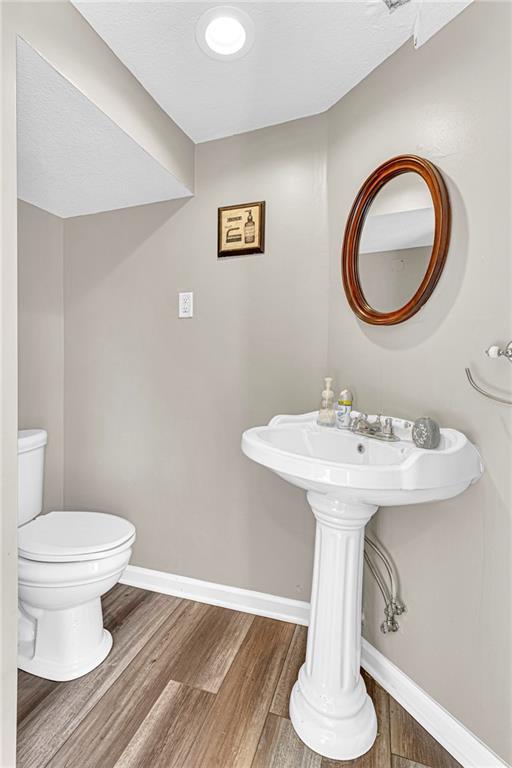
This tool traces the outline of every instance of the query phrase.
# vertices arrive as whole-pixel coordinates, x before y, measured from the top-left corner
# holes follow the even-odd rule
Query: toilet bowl
[[[100,597],[118,582],[129,561],[135,536],[134,524],[114,515],[95,512],[55,511],[41,516],[45,437],[44,430],[20,431],[18,441],[19,463],[19,517],[18,540],[19,613],[18,665],[20,669],[43,678],[59,681],[69,680],[82,676],[100,664],[112,648],[112,637],[104,627]]]

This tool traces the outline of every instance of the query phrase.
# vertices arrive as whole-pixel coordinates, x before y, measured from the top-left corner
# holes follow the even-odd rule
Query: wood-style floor
[[[288,697],[305,654],[306,631],[303,627],[118,585],[103,600],[106,627],[113,633],[114,647],[105,662],[85,677],[65,683],[51,682],[20,672],[18,700],[18,768],[302,768],[334,768],[341,765],[359,768],[460,768],[459,764],[369,677],[364,678],[378,714],[379,732],[373,750],[357,760],[345,762],[328,761],[305,747],[296,736],[288,718]]]

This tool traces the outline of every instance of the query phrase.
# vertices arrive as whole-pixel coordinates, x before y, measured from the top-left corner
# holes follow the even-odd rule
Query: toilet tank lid
[[[47,444],[47,432],[43,429],[29,429],[27,430],[22,430],[18,431],[18,454],[22,453],[42,447]]]

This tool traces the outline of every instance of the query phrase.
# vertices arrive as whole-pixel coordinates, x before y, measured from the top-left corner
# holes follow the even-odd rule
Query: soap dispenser
[[[334,393],[331,387],[333,379],[329,377],[325,377],[325,388],[322,393],[321,403],[317,423],[322,426],[333,427],[335,424],[334,397]]]

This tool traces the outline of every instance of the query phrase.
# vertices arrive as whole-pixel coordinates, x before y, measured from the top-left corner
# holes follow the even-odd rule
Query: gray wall
[[[244,457],[239,449],[242,431],[281,412],[301,412],[315,408],[322,386],[327,349],[326,121],[322,116],[197,146],[195,199],[65,220],[65,499],[67,507],[106,510],[128,517],[138,528],[133,564],[301,599],[309,598],[312,556],[313,520],[302,494]],[[264,199],[267,204],[267,247],[266,254],[216,259],[216,219],[218,206]],[[194,290],[195,318],[177,319],[177,295],[179,290]]]
[[[491,342],[506,341],[511,334],[510,141],[510,7],[507,3],[475,3],[417,52],[408,43],[329,112],[328,194],[329,198],[330,266],[329,366],[338,384],[350,384],[356,393],[356,404],[369,412],[380,411],[408,417],[428,414],[467,433],[480,449],[486,469],[483,479],[459,498],[441,504],[380,510],[372,527],[397,562],[408,611],[396,636],[381,636],[382,605],[373,583],[367,579],[365,635],[373,644],[504,758],[512,759],[511,730],[510,522],[511,412],[473,392],[465,378],[464,367],[470,363],[477,377],[493,390],[512,391],[511,370],[504,361],[488,361],[482,352]],[[452,239],[445,272],[430,302],[417,316],[402,326],[384,328],[364,325],[351,313],[340,284],[340,251],[345,221],[358,187],[375,166],[394,155],[408,152],[426,156],[439,166],[448,184],[453,210]]]
[[[45,428],[48,432],[48,443],[46,455],[44,510],[63,509],[64,375],[63,237],[63,220],[29,204],[18,201],[18,373],[19,377],[18,406],[19,428]]]

